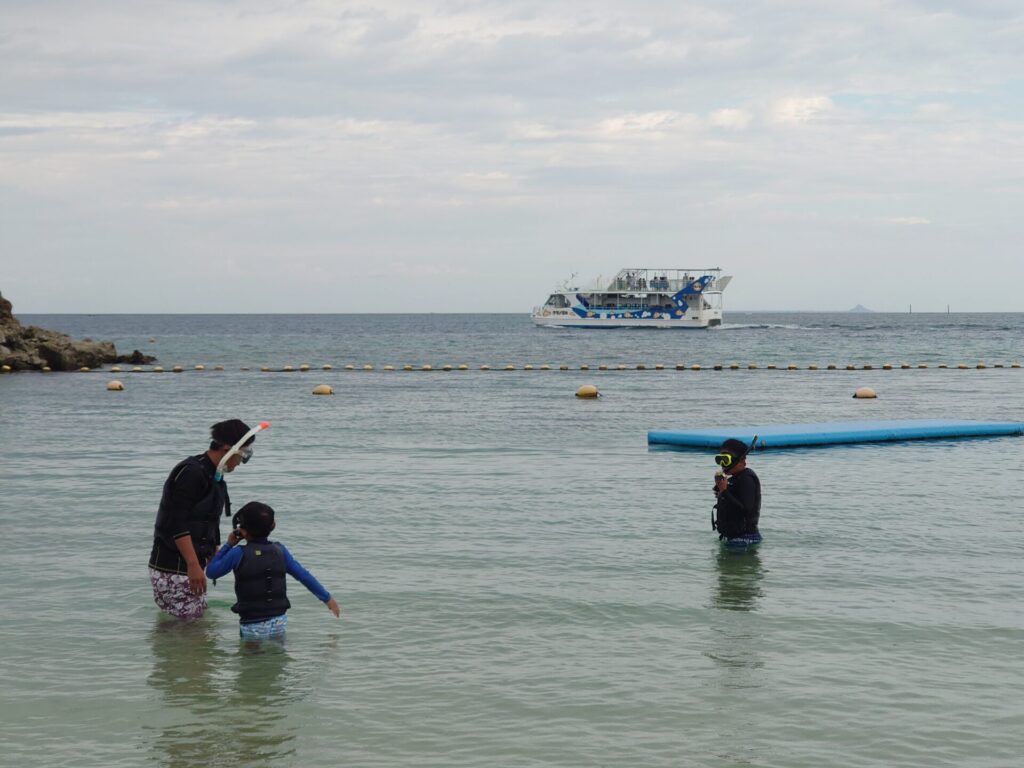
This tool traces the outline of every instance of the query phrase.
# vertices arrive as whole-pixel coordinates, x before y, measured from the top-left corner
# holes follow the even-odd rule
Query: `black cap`
[[[231,419],[214,424],[210,429],[211,441],[212,441],[211,448],[215,448],[222,445],[232,446],[240,440],[249,430],[249,426],[239,419]],[[248,444],[255,440],[255,434],[245,443]]]
[[[721,446],[720,450],[733,456],[738,461],[746,458],[749,448],[747,444],[737,439],[731,438],[724,441]]]

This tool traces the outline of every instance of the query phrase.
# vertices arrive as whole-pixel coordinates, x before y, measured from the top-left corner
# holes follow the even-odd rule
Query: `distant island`
[[[848,310],[849,313],[873,313],[874,311],[865,307],[861,304],[857,304],[854,308]]]

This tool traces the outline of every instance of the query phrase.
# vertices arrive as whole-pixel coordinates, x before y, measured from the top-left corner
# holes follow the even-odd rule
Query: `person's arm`
[[[193,467],[186,465],[181,468],[172,482],[169,498],[168,525],[176,547],[186,566],[190,591],[197,595],[207,592],[206,579],[198,559],[188,527],[187,517],[190,510],[204,495],[206,481],[202,474]]]
[[[222,546],[211,559],[206,568],[206,576],[211,579],[217,579],[224,576],[239,565],[243,552],[229,538],[229,542]]]
[[[718,497],[720,506],[723,501],[734,508],[738,509],[744,517],[751,516],[756,512],[756,484],[753,478],[747,475],[742,475],[733,479],[726,489],[720,492]]]
[[[284,545],[280,544],[285,560],[287,573],[296,579],[327,606],[336,617],[340,615],[340,608],[334,599],[313,575],[306,570],[291,554]]]

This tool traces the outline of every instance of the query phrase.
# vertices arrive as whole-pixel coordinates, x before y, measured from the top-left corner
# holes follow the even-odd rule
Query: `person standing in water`
[[[221,541],[219,523],[221,513],[230,516],[230,499],[221,472],[229,473],[252,457],[255,434],[238,418],[216,423],[210,429],[211,442],[206,453],[188,457],[176,465],[165,482],[155,523],[153,545],[149,562],[149,572],[155,602],[161,610],[177,618],[188,621],[200,618],[207,607],[205,566],[218,550]],[[227,462],[219,466],[227,455]]]
[[[720,469],[715,476],[714,492],[717,499],[717,519],[713,519],[713,529],[718,531],[720,539],[726,540],[726,544],[732,546],[747,546],[758,543],[763,539],[758,528],[761,505],[761,486],[758,476],[745,462],[749,447],[740,440],[730,438],[724,441],[715,460]]]

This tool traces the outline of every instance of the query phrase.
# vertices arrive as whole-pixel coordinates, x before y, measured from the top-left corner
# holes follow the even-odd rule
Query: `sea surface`
[[[709,331],[603,331],[535,329],[524,315],[20,315],[20,320],[156,355],[168,373],[25,373],[0,376],[0,764],[15,766],[807,766],[1018,766],[1024,763],[1024,486],[1021,437],[757,452],[750,458],[763,483],[762,546],[754,553],[724,553],[710,527],[714,465],[710,452],[651,451],[645,442],[648,429],[870,418],[961,418],[1024,420],[1024,340],[1024,314],[726,314],[724,327]],[[337,620],[295,581],[286,642],[250,647],[239,642],[230,576],[211,588],[209,614],[190,626],[162,618],[153,603],[146,567],[161,484],[176,461],[205,449],[208,426],[231,416],[273,425],[257,438],[253,460],[228,477],[234,506],[260,499],[278,510],[277,538],[331,590],[343,609]],[[468,365],[469,371],[382,371],[405,365]],[[591,382],[604,397],[579,401],[572,393]],[[878,400],[853,400],[859,386],[874,387]],[[310,395],[320,382],[335,388],[331,398]],[[104,388],[115,375],[126,384],[123,393]],[[259,372],[305,364],[309,372]]]

